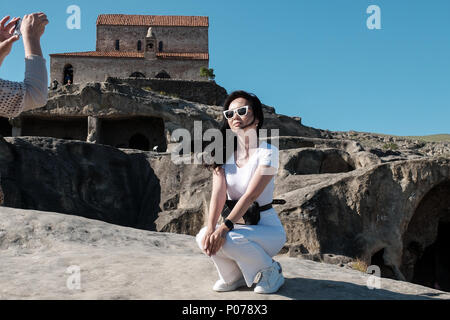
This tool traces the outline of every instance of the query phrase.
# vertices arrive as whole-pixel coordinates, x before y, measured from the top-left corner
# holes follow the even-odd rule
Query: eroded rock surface
[[[378,285],[367,274],[347,268],[279,255],[274,258],[281,263],[286,282],[276,294],[266,295],[255,294],[252,288],[244,287],[232,292],[218,293],[211,289],[218,277],[216,269],[211,259],[201,252],[192,236],[179,234],[148,231],[114,225],[96,220],[56,213],[0,207],[0,299],[141,299],[202,300],[215,299],[222,300],[319,299],[450,299],[450,294],[410,283],[388,279],[379,279],[379,289],[369,289],[367,285]]]

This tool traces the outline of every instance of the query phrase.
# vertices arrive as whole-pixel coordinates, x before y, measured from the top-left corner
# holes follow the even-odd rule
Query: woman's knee
[[[205,234],[207,227],[203,227],[197,234],[196,237],[196,241],[199,247],[201,248],[202,246],[202,240]]]

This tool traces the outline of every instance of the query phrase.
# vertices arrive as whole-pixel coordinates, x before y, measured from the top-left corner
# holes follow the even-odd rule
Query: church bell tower
[[[149,27],[146,38],[145,47],[145,51],[144,55],[146,59],[156,59],[156,49],[157,51],[156,42],[157,44],[155,35],[152,31],[152,27]]]

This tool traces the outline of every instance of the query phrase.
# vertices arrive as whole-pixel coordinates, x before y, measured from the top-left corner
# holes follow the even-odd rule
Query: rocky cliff
[[[265,105],[265,128],[279,128],[280,167],[275,182],[275,197],[288,200],[285,205],[274,205],[287,232],[287,243],[281,252],[286,258],[305,259],[347,266],[359,259],[367,265],[379,265],[382,276],[421,284],[450,291],[448,246],[450,230],[450,157],[447,152],[448,145],[396,141],[360,133],[338,133],[302,126],[299,119],[276,114],[274,108]],[[117,225],[155,232],[195,235],[205,223],[208,212],[211,189],[211,173],[200,165],[173,162],[170,153],[147,152],[133,149],[120,149],[105,145],[46,137],[0,137],[0,166],[1,184],[5,193],[5,207],[54,212],[98,220]],[[217,106],[209,106],[114,82],[104,82],[63,88],[53,93],[46,107],[29,112],[28,116],[47,117],[62,116],[100,116],[115,117],[125,114],[158,116],[164,119],[169,136],[173,129],[182,127],[192,131],[194,120],[203,121],[204,129],[217,126],[221,109]],[[393,150],[384,146],[391,142],[399,146]]]

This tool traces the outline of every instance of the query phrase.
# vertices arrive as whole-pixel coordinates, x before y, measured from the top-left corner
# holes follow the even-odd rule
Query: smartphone
[[[21,34],[20,28],[21,26],[21,19],[19,19],[16,23],[13,34],[16,35],[18,35],[20,38]]]

